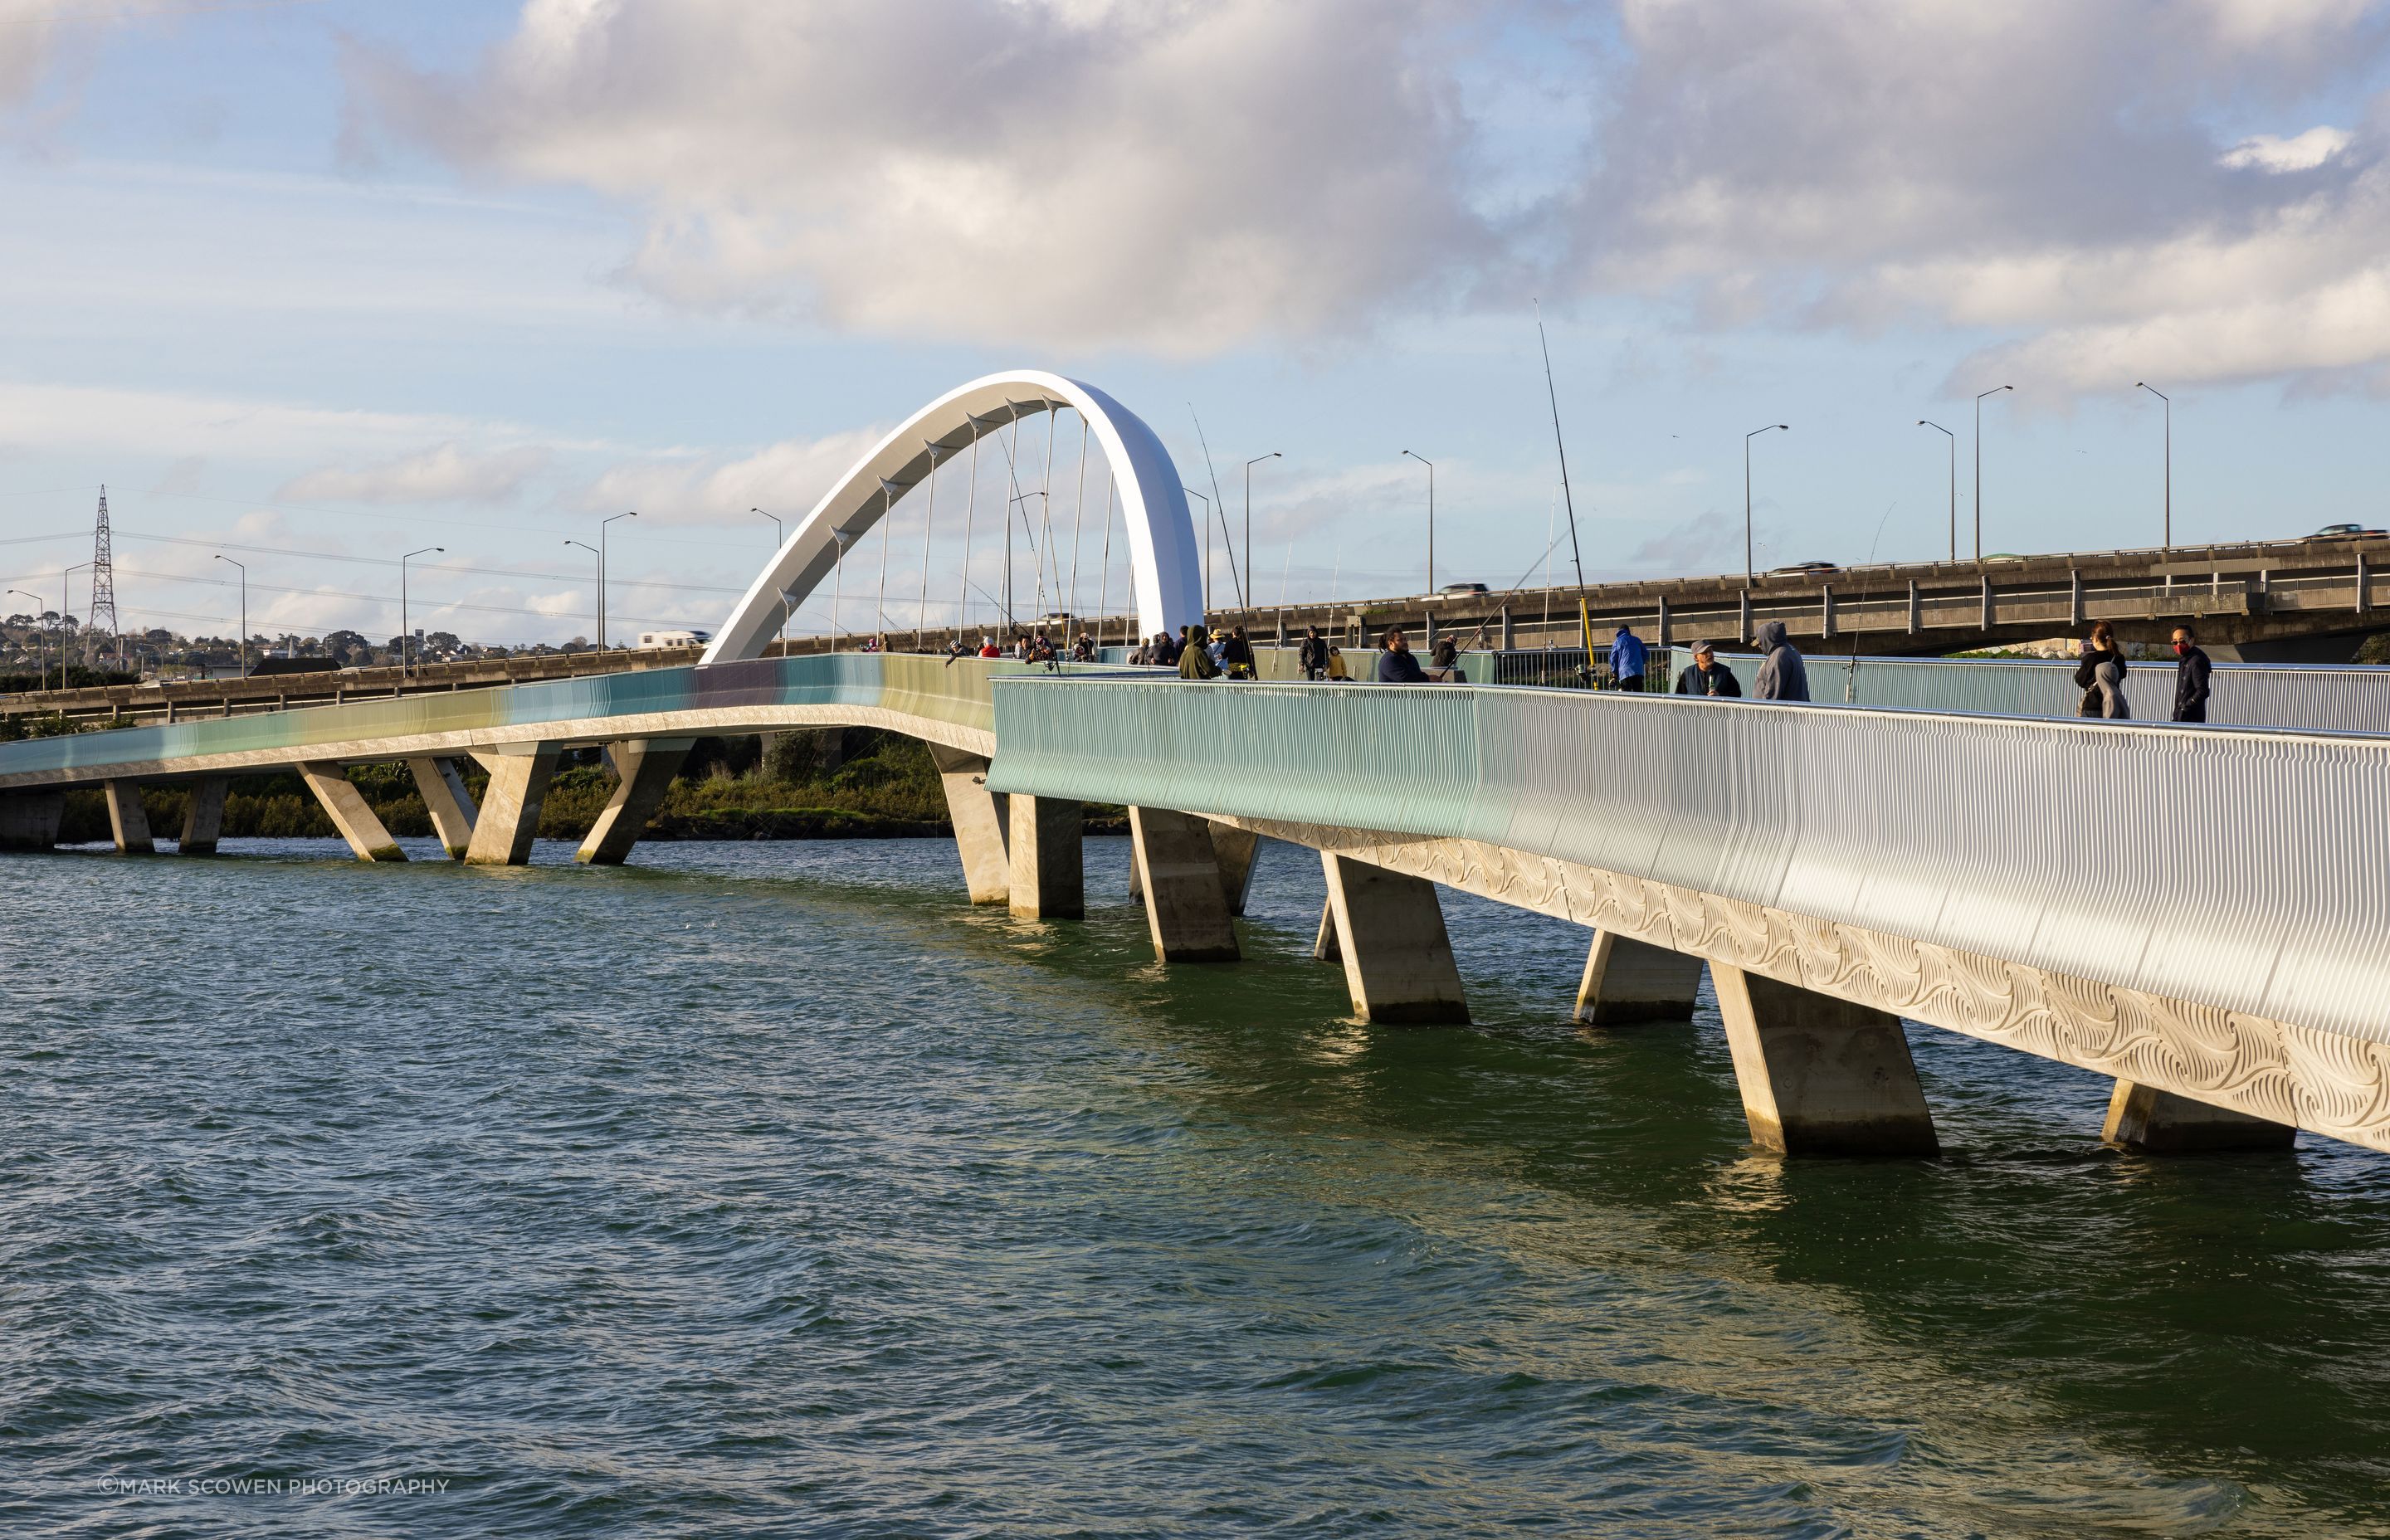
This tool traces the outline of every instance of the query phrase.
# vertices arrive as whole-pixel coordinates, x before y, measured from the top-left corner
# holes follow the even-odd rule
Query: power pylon
[[[113,583],[111,537],[108,502],[104,485],[100,489],[96,518],[91,594],[85,635],[96,634],[116,641],[119,625]],[[87,661],[96,661],[87,654]]]

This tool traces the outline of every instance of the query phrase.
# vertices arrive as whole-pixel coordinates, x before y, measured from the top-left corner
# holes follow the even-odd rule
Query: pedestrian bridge
[[[2182,727],[1510,687],[1185,683],[1141,670],[1060,669],[876,652],[760,660],[777,618],[835,571],[854,536],[939,460],[1034,411],[1081,411],[1129,510],[1140,626],[1160,631],[1197,618],[1193,542],[1175,473],[1150,430],[1091,388],[1034,372],[988,378],[944,396],[867,454],[789,537],[702,664],[0,743],[0,847],[53,846],[67,789],[103,791],[120,851],[151,850],[141,785],[189,783],[180,852],[212,852],[230,776],[297,769],[361,859],[404,858],[345,774],[357,763],[406,763],[449,853],[478,865],[527,862],[549,776],[567,749],[603,746],[620,783],[579,856],[599,866],[626,858],[697,736],[857,725],[921,738],[940,767],[970,896],[1040,922],[1084,915],[1083,804],[1128,808],[1135,890],[1163,964],[1229,963],[1255,844],[1266,836],[1318,852],[1329,889],[1316,954],[1342,966],[1356,1013],[1371,1021],[1465,1022],[1469,1009],[1436,895],[1447,887],[1586,927],[1591,935],[1574,1015],[1595,1027],[1690,1018],[1705,970],[1726,1027],[1754,1142],[1787,1153],[1928,1153],[1939,1148],[1901,1022],[1955,1031],[2112,1078],[2108,1137],[2144,1149],[2286,1148],[2296,1128],[2390,1150],[2390,736],[2267,726]],[[457,767],[469,758],[490,773],[477,807]]]

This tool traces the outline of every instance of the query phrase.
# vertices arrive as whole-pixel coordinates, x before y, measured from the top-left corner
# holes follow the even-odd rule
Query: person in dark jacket
[[[1619,690],[1642,691],[1648,661],[1646,645],[1623,623],[1614,635],[1610,652],[1610,660],[1615,686]]]
[[[1249,680],[1256,677],[1254,654],[1242,624],[1232,628],[1222,648],[1218,659],[1229,678]]]
[[[2173,720],[2177,722],[2205,723],[2211,687],[2212,661],[2207,654],[2196,645],[2194,634],[2189,626],[2175,628],[2171,640],[2178,659]]]
[[[2124,677],[2127,665],[2109,622],[2096,622],[2083,644],[2075,683],[2085,691],[2077,714],[2085,718],[2130,719],[2125,695]]]
[[[1326,677],[1329,665],[1329,645],[1317,625],[1309,627],[1300,648],[1298,661],[1304,679],[1317,682]]]
[[[1400,629],[1390,629],[1385,635],[1377,663],[1377,681],[1383,683],[1426,684],[1431,682],[1409,647],[1405,634]]]
[[[1692,663],[1680,672],[1675,687],[1675,694],[1715,698],[1739,698],[1741,693],[1739,682],[1732,671],[1717,661],[1713,646],[1705,641],[1694,644]]]
[[[1217,677],[1221,671],[1206,644],[1207,638],[1201,628],[1189,628],[1179,660],[1177,671],[1183,679],[1206,680]]]
[[[1758,627],[1755,641],[1764,657],[1756,674],[1752,694],[1753,699],[1807,702],[1810,699],[1803,656],[1788,642],[1786,626],[1780,622],[1767,622]]]

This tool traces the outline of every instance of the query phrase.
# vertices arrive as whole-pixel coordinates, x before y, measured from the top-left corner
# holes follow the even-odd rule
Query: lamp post
[[[2165,481],[2164,503],[2164,548],[2171,550],[2171,431],[2170,426],[2171,405],[2169,397],[2144,382],[2137,382],[2137,387],[2157,396],[2165,404]]]
[[[218,553],[213,559],[234,565],[239,572],[240,605],[239,666],[244,679],[249,676],[246,650],[246,638],[249,631],[246,616],[246,565]],[[405,616],[404,585],[405,587],[404,566],[402,570],[403,603],[403,631]]]
[[[1927,419],[1919,419],[1918,425],[1930,427],[1945,433],[1949,442],[1949,539],[1950,559],[1955,565],[1956,556],[1955,471],[1955,435],[1951,430]]]
[[[772,520],[776,527],[775,555],[785,543],[784,524],[780,518],[758,507],[751,507],[751,511]],[[783,658],[788,654],[787,631],[790,608],[788,603],[785,588],[781,591],[784,612],[780,635]]]
[[[66,568],[61,574],[61,601],[59,609],[60,631],[59,656],[60,670],[59,687],[63,690],[67,686],[65,642],[65,628],[68,619],[69,598],[69,579],[72,572],[90,569],[96,566],[96,562],[85,562]]]
[[[1745,435],[1746,524],[1746,586],[1755,584],[1755,565],[1753,547],[1753,507],[1751,456],[1751,441],[1758,435],[1770,430],[1789,430],[1789,425],[1780,423],[1754,430]]]
[[[1407,448],[1402,454],[1415,459],[1427,468],[1428,473],[1426,565],[1427,571],[1426,591],[1431,597],[1435,592],[1433,577],[1433,466],[1432,462]]]
[[[636,510],[610,517],[601,521],[599,551],[598,606],[598,645],[600,651],[606,648],[606,596],[608,526],[623,519],[638,517]]]
[[[35,635],[37,668],[37,691],[46,684],[46,658],[42,649],[42,635],[39,617],[43,602],[38,596],[24,591],[13,589],[6,591],[11,595],[25,597],[33,600],[34,607],[32,618]]]
[[[602,550],[577,540],[569,538],[563,542],[569,546],[578,547],[598,558],[600,633],[602,639],[602,608],[604,557]]]
[[[2012,386],[2005,385],[1977,393],[1974,399],[1974,556],[1979,564],[1983,560],[1981,502],[1981,403],[1986,396],[2013,390]]]
[[[1214,528],[1211,499],[1204,494],[1182,484],[1182,491],[1202,501],[1206,507],[1203,577],[1203,606],[1207,623],[1212,609],[1212,574],[1213,567],[1212,549]]]
[[[425,547],[404,555],[400,559],[402,571],[402,678],[411,675],[411,632],[408,622],[408,607],[406,564],[414,556],[424,554],[444,553],[444,547]]]
[[[842,641],[842,577],[843,557],[851,543],[859,537],[834,526],[831,531],[837,545],[837,554],[834,563],[834,584],[832,652],[840,651]]]
[[[1244,581],[1243,608],[1250,613],[1253,605],[1256,582],[1253,561],[1251,540],[1251,472],[1253,466],[1269,459],[1282,457],[1282,452],[1272,452],[1244,462]]]

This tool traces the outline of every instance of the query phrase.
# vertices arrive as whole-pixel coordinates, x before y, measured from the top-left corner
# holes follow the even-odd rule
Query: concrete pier
[[[1038,919],[1080,919],[1085,918],[1084,847],[1084,804],[1080,802],[1014,793],[1009,798],[1009,895],[1010,913],[1017,918]]]
[[[1144,895],[1150,932],[1157,957],[1166,963],[1237,960],[1240,954],[1206,818],[1172,810],[1131,806],[1129,810],[1136,876]]]
[[[345,773],[345,767],[336,763],[321,762],[302,764],[301,775],[358,860],[391,862],[404,861],[405,856]]]
[[[64,793],[58,791],[38,791],[0,796],[0,850],[25,851],[48,851],[56,846],[63,817]]]
[[[1372,1023],[1464,1024],[1469,1020],[1465,994],[1456,968],[1433,882],[1322,852],[1336,943],[1355,1012]]]
[[[619,778],[616,789],[576,853],[576,860],[586,864],[622,865],[645,830],[694,744],[693,738],[624,740],[610,746],[610,755]]]
[[[1754,1144],[1789,1155],[1938,1155],[1939,1146],[1900,1020],[1887,1012],[1827,996],[1721,963],[1712,963],[1711,970]]]
[[[412,776],[436,832],[451,860],[463,860],[469,850],[476,819],[476,808],[453,759],[443,757],[416,757],[407,761]]]
[[[1326,963],[1341,964],[1342,953],[1337,938],[1333,897],[1324,900],[1312,954],[1315,960]]]
[[[1224,897],[1230,916],[1244,916],[1261,841],[1259,834],[1214,821],[1209,828],[1222,879]]]
[[[986,758],[932,742],[928,745],[944,789],[970,896],[974,905],[1007,902],[1009,889],[1009,865],[1007,841],[1008,800],[994,797],[984,787],[989,763]]]
[[[138,782],[112,779],[104,783],[103,791],[116,850],[122,853],[152,853],[156,848],[141,800]]]
[[[1703,965],[1700,957],[1663,948],[1604,930],[1598,930],[1590,946],[1576,999],[1574,1020],[1581,1023],[1607,1026],[1662,1020],[1690,1021]]]
[[[561,752],[559,744],[541,743],[508,747],[482,758],[491,774],[464,860],[469,864],[520,866],[528,864],[546,792]]]
[[[229,781],[227,776],[208,776],[190,784],[176,853],[188,855],[213,854],[217,852]]]
[[[2165,1153],[2288,1150],[2294,1148],[2297,1130],[2294,1126],[2210,1105],[2152,1086],[2118,1079],[2113,1092],[2102,1136],[2106,1143],[2139,1152]]]

